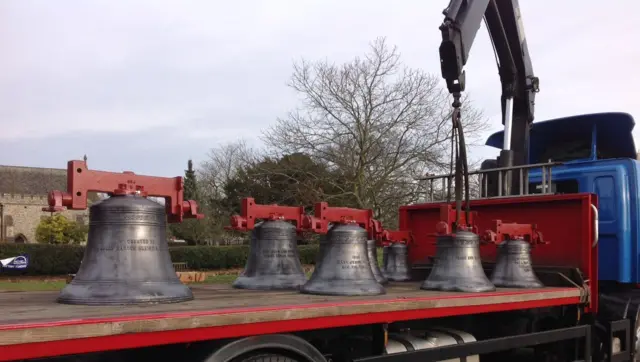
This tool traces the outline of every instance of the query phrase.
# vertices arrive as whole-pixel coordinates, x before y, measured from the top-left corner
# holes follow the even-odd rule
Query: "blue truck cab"
[[[546,163],[550,161],[563,163],[551,168],[552,179],[551,192],[558,193],[588,192],[597,194],[599,199],[599,281],[629,284],[640,284],[640,240],[639,236],[640,222],[638,215],[640,211],[640,195],[638,191],[640,174],[637,153],[632,135],[635,122],[632,116],[626,113],[612,112],[580,115],[532,123],[530,133],[529,164]],[[541,168],[529,170],[529,187],[530,193],[540,192],[542,181]],[[502,149],[503,131],[492,134],[486,141],[486,145]]]

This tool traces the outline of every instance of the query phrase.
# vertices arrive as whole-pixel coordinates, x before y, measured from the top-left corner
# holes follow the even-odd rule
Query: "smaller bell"
[[[408,281],[412,279],[408,265],[408,249],[406,244],[402,243],[394,243],[388,248],[387,264],[385,269],[387,274],[386,275],[387,279],[393,281]]]
[[[268,220],[254,228],[251,235],[250,254],[243,272],[233,283],[233,287],[242,289],[261,290],[296,290],[307,281],[306,277],[301,265],[297,245],[297,239],[295,227],[286,221],[278,220]]]
[[[515,240],[506,240],[498,245],[498,253],[495,266],[490,279],[493,284],[498,287],[513,288],[542,288],[544,286],[535,274],[531,264],[530,243],[520,238]]]
[[[333,226],[328,232],[325,238],[321,238],[320,257],[310,278],[300,289],[300,293],[322,295],[359,296],[381,295],[386,293],[384,287],[376,281],[369,260],[367,252],[367,242],[368,236],[366,230],[357,225],[349,224],[339,224]]]
[[[489,280],[484,272],[480,258],[479,243],[479,236],[472,232],[461,230],[454,235],[445,235],[437,237],[436,254],[436,260],[430,274],[421,286],[421,289],[428,290],[454,291],[467,292],[486,292],[495,291],[495,287]]]
[[[382,273],[378,264],[377,250],[376,241],[370,238],[367,242],[367,251],[370,265],[375,278],[378,283],[383,284],[389,283],[387,279]]]

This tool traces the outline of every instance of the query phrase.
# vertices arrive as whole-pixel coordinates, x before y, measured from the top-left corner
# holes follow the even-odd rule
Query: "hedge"
[[[0,243],[0,259],[26,254],[30,257],[28,270],[20,274],[33,275],[63,275],[77,272],[84,253],[84,246],[70,245],[30,244],[18,244]],[[237,246],[181,246],[169,247],[172,262],[186,262],[191,270],[214,270],[244,267],[250,249],[246,244]],[[314,245],[300,245],[298,248],[302,264],[313,264],[318,250],[318,244]]]

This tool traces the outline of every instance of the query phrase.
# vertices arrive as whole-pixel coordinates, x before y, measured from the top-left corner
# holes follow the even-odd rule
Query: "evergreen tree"
[[[184,219],[181,223],[171,224],[170,229],[172,235],[179,239],[185,240],[189,245],[193,245],[204,242],[206,237],[206,230],[204,220],[190,219]],[[196,173],[194,169],[192,160],[188,160],[188,167],[185,171],[184,182],[184,187],[183,200],[193,200],[198,202],[199,212],[202,213],[202,204],[199,199],[199,194]]]
[[[192,160],[188,160],[188,167],[185,171],[184,184],[184,200],[194,200],[199,201],[199,195],[195,170],[193,168],[193,164]]]

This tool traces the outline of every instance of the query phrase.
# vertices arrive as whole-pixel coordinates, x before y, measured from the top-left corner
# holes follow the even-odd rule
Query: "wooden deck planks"
[[[51,341],[62,339],[96,337],[139,332],[152,332],[203,327],[226,326],[240,324],[351,315],[369,313],[380,313],[419,309],[460,307],[566,298],[580,298],[584,292],[578,288],[546,288],[538,290],[503,289],[492,293],[455,293],[424,291],[419,289],[419,283],[393,283],[387,287],[387,294],[373,297],[339,297],[306,295],[295,292],[237,290],[225,285],[192,286],[196,300],[174,304],[128,306],[77,306],[56,304],[57,292],[0,292],[0,346],[22,343]]]

